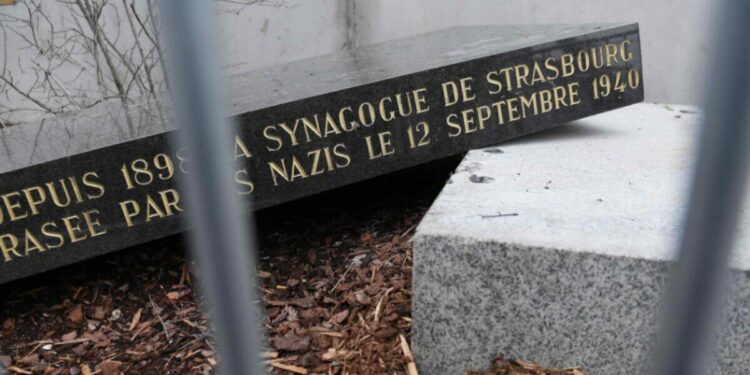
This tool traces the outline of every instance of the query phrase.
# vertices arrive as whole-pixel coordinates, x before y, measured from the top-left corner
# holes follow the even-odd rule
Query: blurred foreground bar
[[[164,0],[159,3],[165,26],[165,41],[169,44],[167,67],[173,93],[176,112],[174,117],[181,129],[172,140],[172,150],[186,149],[192,164],[191,172],[179,177],[180,186],[185,193],[189,225],[190,249],[201,273],[198,281],[206,300],[202,307],[209,316],[213,327],[211,332],[217,341],[220,361],[219,373],[230,375],[260,375],[264,373],[260,355],[262,336],[260,329],[262,320],[255,305],[258,299],[255,293],[255,248],[252,244],[254,229],[244,215],[239,197],[235,194],[232,179],[233,171],[226,161],[231,156],[232,128],[222,112],[224,101],[219,67],[221,62],[210,2],[203,0]]]

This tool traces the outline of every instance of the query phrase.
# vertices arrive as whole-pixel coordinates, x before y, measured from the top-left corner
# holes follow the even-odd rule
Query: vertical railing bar
[[[207,0],[162,0],[160,7],[165,29],[168,73],[176,108],[175,119],[179,127],[179,145],[185,148],[189,157],[190,170],[182,179],[180,187],[186,195],[192,251],[201,272],[200,283],[208,304],[212,321],[215,326],[221,370],[226,374],[261,374],[259,325],[252,302],[257,300],[252,282],[255,268],[253,260],[255,252],[250,240],[252,228],[244,218],[240,200],[232,184],[231,163],[232,128],[223,113],[223,93],[220,86],[220,72],[213,18],[212,2]]]
[[[679,255],[663,320],[662,335],[659,344],[653,375],[690,375],[707,373],[707,361],[710,357],[722,294],[728,274],[727,267],[746,184],[750,129],[748,121],[750,69],[750,0],[728,0],[720,3],[718,32],[715,36],[712,63],[707,69],[709,88],[706,94],[704,125],[699,143],[698,154],[689,205]]]

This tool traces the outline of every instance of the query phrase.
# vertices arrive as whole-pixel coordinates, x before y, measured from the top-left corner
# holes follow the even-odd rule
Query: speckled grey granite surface
[[[415,240],[414,329],[413,348],[420,370],[428,374],[461,374],[468,369],[488,368],[490,359],[501,354],[511,358],[521,358],[554,367],[584,367],[586,374],[622,375],[643,374],[652,351],[662,295],[668,279],[669,262],[584,253],[483,241],[477,242],[455,237],[421,236]],[[746,286],[733,290],[724,319],[732,329],[725,330],[719,346],[718,364],[714,364],[712,374],[747,374],[750,367],[750,281],[748,273],[735,271],[732,276],[734,284]]]
[[[421,374],[461,374],[469,368],[486,368],[495,356],[517,357],[556,367],[581,366],[588,375],[643,374],[654,346],[660,308],[679,232],[699,115],[694,108],[640,104],[596,116],[515,142],[469,153],[419,226],[414,241],[413,350]],[[732,266],[733,290],[727,302],[712,374],[750,374],[750,242],[746,232],[750,222],[744,215]]]
[[[550,249],[522,247],[495,242],[477,242],[455,237],[422,236],[415,241],[415,309],[413,317],[417,336],[413,343],[421,370],[429,374],[460,374],[468,368],[485,368],[494,356],[501,354],[561,367],[569,367],[584,364],[598,374],[633,374],[617,370],[624,362],[640,366],[641,353],[648,351],[651,340],[642,333],[653,330],[655,324],[651,313],[656,307],[666,268],[664,263],[622,258],[618,259]]]

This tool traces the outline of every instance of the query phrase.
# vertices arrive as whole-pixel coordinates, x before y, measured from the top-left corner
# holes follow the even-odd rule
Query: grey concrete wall
[[[266,4],[247,7],[226,6],[219,12],[227,72],[235,73],[311,56],[326,54],[346,47],[371,43],[457,25],[488,24],[611,22],[628,21],[639,22],[641,26],[646,100],[669,103],[700,104],[705,56],[709,50],[709,23],[713,2],[694,0],[555,0],[472,0],[269,0]],[[0,30],[0,55],[0,62],[8,58],[8,68],[18,70],[16,63],[33,57],[34,51],[18,49],[22,42],[11,32]],[[55,10],[54,2],[45,2],[52,10],[51,19],[56,20],[63,18],[63,10]],[[17,5],[0,7],[0,12],[17,13],[22,10]],[[4,100],[21,100],[12,97]]]
[[[641,26],[646,100],[665,103],[700,104],[705,65],[704,60],[709,50],[713,2],[694,0],[499,0],[315,0],[311,1],[289,0],[286,7],[257,7],[238,16],[226,15],[225,36],[233,69],[254,68],[293,58],[322,54],[349,44],[367,44],[457,25],[488,24],[552,23],[639,22]],[[250,36],[258,39],[250,43]],[[242,27],[252,25],[247,31]]]
[[[710,44],[709,25],[712,20],[712,9],[716,2],[695,0],[483,0],[466,1],[446,0],[381,0],[381,1],[358,1],[358,28],[361,42],[365,43],[452,25],[473,24],[564,23],[631,21],[640,23],[643,53],[644,82],[647,101],[688,104],[698,104],[701,99],[702,80],[695,77],[702,77],[705,66],[703,61]]]

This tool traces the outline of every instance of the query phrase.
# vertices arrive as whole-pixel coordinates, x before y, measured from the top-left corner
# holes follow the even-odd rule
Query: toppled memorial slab
[[[537,131],[589,115],[642,101],[643,91],[638,25],[617,25],[468,27],[445,30],[397,40],[335,55],[318,57],[230,78],[231,111],[237,122],[233,150],[227,150],[227,162],[235,163],[237,194],[252,200],[254,209],[262,208]],[[183,231],[184,208],[174,180],[191,169],[184,150],[173,151],[167,145],[168,129],[147,123],[136,126],[129,120],[139,115],[136,108],[126,108],[100,115],[74,115],[9,127],[0,133],[0,193],[0,283]],[[130,114],[126,125],[121,122],[122,113]]]
[[[469,152],[419,226],[414,241],[413,350],[421,371],[433,374],[455,374],[471,368],[480,368],[495,355],[524,359],[560,368],[581,366],[586,374],[642,374],[652,352],[661,304],[684,216],[700,119],[695,108],[649,104],[640,104],[583,120],[534,136],[495,147]],[[740,223],[741,235],[732,264],[734,289],[723,321],[726,325],[712,374],[740,374],[750,368],[750,319],[750,236],[745,232],[750,222],[746,216]]]

